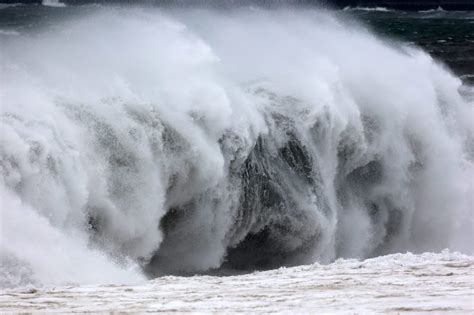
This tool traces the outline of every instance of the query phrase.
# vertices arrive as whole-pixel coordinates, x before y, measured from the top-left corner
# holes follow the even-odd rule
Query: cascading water
[[[146,275],[201,272],[220,267],[249,270],[315,262],[329,262],[339,257],[368,257],[400,251],[438,251],[444,248],[472,252],[474,130],[472,90],[424,52],[403,44],[383,41],[353,23],[344,23],[325,11],[237,9],[226,11],[189,9],[147,10],[118,9],[101,11],[9,40],[1,48],[1,140],[0,144],[1,236],[1,285],[122,282],[138,281]]]

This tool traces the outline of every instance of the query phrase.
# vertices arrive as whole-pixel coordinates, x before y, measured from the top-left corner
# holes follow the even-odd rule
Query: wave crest
[[[6,42],[2,58],[2,138],[0,146],[2,186],[2,219],[16,229],[2,229],[2,259],[24,263],[38,282],[91,281],[82,277],[93,261],[80,261],[73,257],[103,255],[118,274],[132,262],[151,274],[203,271],[221,267],[249,269],[331,261],[338,257],[369,257],[392,252],[452,249],[473,252],[468,238],[473,227],[472,204],[473,146],[472,101],[460,94],[461,82],[423,52],[406,46],[389,44],[361,29],[351,28],[326,12],[236,9],[229,12],[202,10],[139,11],[119,9],[82,17],[57,29],[42,30],[39,35],[21,35]],[[57,254],[46,257],[26,248],[39,246]],[[51,279],[47,261],[54,260],[57,277]],[[19,263],[2,265],[3,272],[14,273]],[[70,243],[53,242],[62,234]],[[15,239],[25,240],[20,247],[12,245]],[[73,268],[78,279],[71,280]]]

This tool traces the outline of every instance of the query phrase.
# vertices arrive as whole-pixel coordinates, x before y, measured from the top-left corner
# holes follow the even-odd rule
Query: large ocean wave
[[[1,49],[1,140],[0,145],[1,239],[1,285],[119,282],[137,281],[148,275],[202,272],[222,267],[249,270],[316,262],[328,263],[339,257],[365,258],[402,251],[436,251],[446,248],[472,253],[474,129],[472,89],[421,50],[399,43],[384,41],[352,22],[343,22],[327,12],[280,9],[268,10],[242,8],[227,11],[188,9],[150,10],[127,9],[105,10],[10,39]]]

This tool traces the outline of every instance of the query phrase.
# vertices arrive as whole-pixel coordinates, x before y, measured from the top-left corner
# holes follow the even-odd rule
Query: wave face
[[[359,27],[342,22],[329,13],[316,11],[237,9],[225,11],[189,9],[145,10],[108,8],[29,35],[16,36],[3,45],[1,63],[1,129],[0,158],[2,286],[63,283],[126,282],[140,281],[147,275],[202,272],[220,267],[251,270],[315,262],[327,263],[339,257],[370,257],[399,251],[436,251],[446,247],[472,253],[474,132],[472,91],[424,52],[398,43],[387,43]]]

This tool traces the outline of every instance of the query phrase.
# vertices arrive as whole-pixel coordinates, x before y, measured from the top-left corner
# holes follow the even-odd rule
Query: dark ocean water
[[[457,74],[461,76],[468,82],[474,82],[473,73],[474,75],[474,11],[468,11],[464,12],[458,11],[450,11],[434,10],[417,12],[389,11],[386,12],[380,11],[351,10],[348,14],[354,16],[368,25],[377,33],[393,38],[412,43],[422,48],[436,58],[440,59],[446,64]]]

